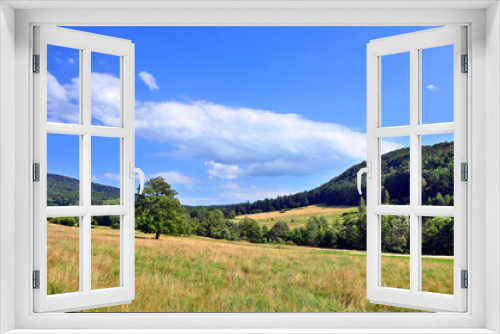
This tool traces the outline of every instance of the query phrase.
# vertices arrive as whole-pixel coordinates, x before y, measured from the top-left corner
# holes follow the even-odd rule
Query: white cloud
[[[120,80],[116,77],[110,74],[100,73],[91,73],[91,94],[92,116],[96,125],[118,126],[120,123]],[[47,74],[47,106],[48,120],[53,122],[72,123],[79,123],[79,110],[80,88],[79,78],[73,78],[68,84],[62,85],[49,71]]]
[[[180,156],[203,161],[211,178],[234,179],[244,176],[306,175],[323,170],[333,170],[345,167],[366,158],[366,135],[339,124],[328,122],[319,122],[306,119],[297,114],[281,114],[263,110],[231,107],[204,101],[184,102],[152,102],[136,101],[136,136],[168,143],[176,150],[159,153],[170,156]],[[92,73],[92,115],[99,125],[115,126],[119,124],[120,88],[119,79],[111,74],[99,73]],[[48,107],[49,118],[65,122],[78,122],[78,103],[79,81],[76,77],[68,85],[61,85],[49,72],[48,83]],[[401,147],[397,142],[386,141],[384,151],[388,151]],[[178,176],[170,175],[177,182],[182,182]]]
[[[151,91],[158,90],[159,88],[157,85],[156,78],[151,74],[147,72],[143,71],[140,71],[138,75],[142,80],[149,88]]]
[[[431,91],[435,91],[439,90],[439,88],[433,84],[430,84],[426,86],[426,90],[427,89]]]
[[[68,58],[68,63],[74,64],[75,63],[75,59],[73,58]]]
[[[114,173],[106,173],[105,172],[104,177],[110,179],[114,181],[120,181],[120,174]]]
[[[162,177],[170,184],[182,185],[187,188],[191,188],[194,184],[199,182],[199,180],[195,178],[190,176],[184,175],[176,171],[168,171],[166,172],[162,172],[154,174],[149,176],[149,178],[152,178],[160,176]]]
[[[224,179],[236,179],[242,174],[242,170],[236,165],[228,165],[220,163],[217,163],[213,161],[209,161],[204,163],[207,168],[210,179],[211,178],[216,177]]]

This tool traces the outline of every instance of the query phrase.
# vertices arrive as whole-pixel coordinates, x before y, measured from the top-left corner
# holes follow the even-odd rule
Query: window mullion
[[[410,203],[411,210],[410,219],[410,289],[411,293],[416,293],[419,289],[420,256],[418,243],[419,237],[419,217],[413,212],[415,207],[420,204],[419,199],[421,179],[420,175],[420,136],[414,132],[419,123],[420,117],[419,106],[420,97],[419,86],[420,79],[419,58],[419,50],[414,48],[410,50],[410,126],[411,130],[410,137]]]
[[[90,293],[91,289],[91,216],[89,211],[80,219],[83,221],[80,227],[80,276],[82,291]],[[88,208],[91,206],[91,136],[90,131],[81,136],[80,159],[80,168],[81,172],[80,183],[82,205]],[[87,48],[83,50],[81,70],[81,97],[82,102],[81,109],[82,125],[88,128],[91,126],[91,50]]]

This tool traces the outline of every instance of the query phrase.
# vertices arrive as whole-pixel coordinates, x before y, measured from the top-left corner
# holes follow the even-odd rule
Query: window
[[[367,183],[368,246],[367,291],[368,297],[372,302],[434,310],[466,311],[466,290],[461,286],[462,271],[467,270],[466,255],[466,182],[461,181],[461,163],[467,163],[466,118],[466,75],[461,65],[462,58],[466,55],[465,28],[453,26],[372,41],[368,46],[368,124],[367,128],[368,146],[368,161],[371,173]],[[446,204],[440,192],[436,202],[428,201],[424,194],[432,180],[421,172],[426,161],[425,142],[432,136],[450,134],[453,145],[454,165],[450,162],[448,167],[439,172],[441,178],[450,175],[452,205],[449,199]],[[408,196],[400,200],[399,205],[388,205],[382,200],[387,189],[382,188],[382,164],[381,154],[387,146],[385,140],[404,135],[409,143],[409,166],[396,166],[401,170],[405,169],[409,177],[401,177],[398,185],[409,189]],[[427,224],[443,224],[436,228],[436,233],[440,233],[440,243],[452,244],[454,260],[453,291],[434,289],[433,293],[422,289],[422,282],[429,279],[428,260],[423,255],[437,254],[439,245],[426,242]],[[440,73],[439,78],[452,87],[454,99],[447,100],[440,107],[443,111],[439,120],[429,112],[430,97],[425,90],[439,89],[426,78],[431,75],[428,63],[433,60],[430,55],[436,52],[448,54],[442,67],[453,65],[451,73]],[[390,277],[401,274],[390,270],[390,258],[381,252],[394,252],[385,246],[387,228],[400,231],[398,237],[410,243],[409,275],[405,272],[406,277],[400,277],[401,282],[391,282]],[[384,70],[393,58],[405,55],[406,66],[400,70],[403,79],[397,83],[409,86],[409,95],[404,102],[391,107],[391,100],[400,98],[400,93],[384,86],[392,87],[390,81],[397,79],[384,77]],[[401,123],[385,124],[397,118],[391,112],[404,114]],[[446,226],[442,232],[440,226]]]
[[[134,298],[134,81],[134,45],[128,41],[57,28],[35,27],[35,54],[39,56],[38,73],[35,77],[35,143],[34,157],[37,182],[34,187],[35,199],[35,223],[34,240],[35,244],[34,273],[38,289],[34,289],[34,312],[68,311],[129,302]],[[76,104],[59,105],[55,102],[59,98],[54,74],[63,74],[51,72],[47,60],[58,56],[61,48],[70,48],[73,56],[70,62],[79,64],[70,97]],[[91,178],[92,170],[98,170],[101,164],[112,166],[119,186],[116,201],[96,203],[91,201],[94,185]],[[77,178],[79,193],[63,196],[65,200],[61,207],[47,200],[47,192],[55,187],[47,187],[47,182],[57,182],[56,177],[48,178],[47,167],[52,165],[65,170]],[[114,86],[110,84],[92,90],[91,68],[100,56],[96,53],[105,54],[113,60],[120,80]],[[63,233],[55,237],[53,233],[47,234],[47,220],[56,221],[78,231],[77,256],[64,256],[70,252],[56,240],[72,237]],[[104,249],[101,238],[91,229],[93,220],[109,220],[119,227],[120,235],[119,241]],[[114,103],[105,111],[91,105],[95,94],[112,94]],[[100,263],[104,261],[115,261],[118,269],[115,273],[100,273]],[[107,161],[100,161],[93,157],[92,151],[107,150]],[[113,127],[101,126],[103,118],[112,119]],[[64,286],[57,278],[62,276],[68,277]]]
[[[47,328],[112,328],[233,328],[247,327],[286,328],[347,328],[359,323],[365,328],[401,328],[401,333],[407,328],[420,328],[423,333],[429,328],[470,328],[469,332],[484,332],[486,327],[496,331],[495,317],[484,309],[495,310],[497,302],[493,292],[498,283],[494,275],[497,265],[494,255],[498,241],[494,219],[497,194],[493,191],[499,181],[494,178],[486,180],[484,175],[485,163],[484,144],[492,156],[485,170],[494,172],[498,140],[485,135],[485,130],[492,134],[496,128],[495,95],[490,92],[498,87],[497,70],[493,65],[499,61],[493,51],[498,44],[495,37],[495,29],[482,29],[497,25],[496,4],[485,10],[490,3],[437,2],[433,5],[446,9],[423,8],[429,4],[401,3],[399,9],[385,10],[376,3],[377,11],[361,9],[350,10],[325,8],[318,9],[256,10],[184,10],[174,9],[134,10],[116,9],[112,10],[92,9],[38,10],[44,3],[26,4],[31,10],[25,11],[15,2],[1,5],[4,12],[10,5],[17,7],[15,25],[11,22],[11,32],[16,34],[15,89],[10,85],[2,85],[2,102],[14,107],[13,99],[6,99],[5,93],[16,93],[15,116],[2,120],[3,126],[16,127],[16,178],[10,183],[16,190],[15,246],[6,241],[7,235],[2,236],[2,259],[3,277],[9,275],[7,292],[2,284],[2,297],[15,304],[15,321],[7,328]],[[30,25],[34,22],[44,24],[128,24],[162,25],[183,24],[207,24],[226,25],[237,24],[276,25],[327,24],[381,24],[396,25],[401,23],[430,25],[468,22],[470,39],[468,47],[471,72],[467,80],[469,84],[468,104],[470,108],[468,127],[470,138],[469,194],[475,194],[470,203],[468,231],[468,260],[469,270],[468,311],[464,313],[397,315],[307,315],[246,315],[236,316],[214,315],[105,315],[97,316],[74,314],[31,314],[31,282],[32,226],[31,143],[29,139],[31,112],[31,67]],[[2,67],[9,64],[14,67],[13,37],[10,44],[2,38],[2,52],[13,55],[9,63],[5,57],[1,57]],[[2,158],[15,156],[3,141]],[[1,308],[1,315],[14,317],[14,310]],[[8,77],[3,67],[3,81],[14,80],[13,70]],[[485,198],[484,189],[490,190],[492,197]],[[2,218],[5,211],[5,202],[2,198]],[[15,296],[8,291],[15,285]],[[483,202],[491,207],[486,213]],[[60,3],[61,7],[72,6],[68,3]],[[3,174],[2,182],[11,177]],[[9,32],[2,28],[2,37]],[[2,186],[4,192],[12,191]],[[14,142],[14,134],[8,137]],[[99,3],[104,7],[110,3]],[[5,109],[2,104],[2,118]],[[1,163],[5,168],[5,159]]]

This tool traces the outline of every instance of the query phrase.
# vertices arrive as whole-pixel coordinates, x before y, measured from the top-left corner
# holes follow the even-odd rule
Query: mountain
[[[290,209],[315,204],[324,203],[337,206],[357,206],[360,199],[357,189],[356,182],[357,172],[367,163],[363,162],[351,167],[329,181],[314,189],[287,196],[280,196],[276,198],[260,200],[252,203],[242,203],[230,205],[213,206],[222,210],[226,217],[254,212],[265,212]],[[424,204],[453,205],[453,142],[445,142],[429,146],[422,146],[422,200]],[[387,203],[404,205],[409,203],[409,186],[410,182],[409,163],[409,148],[402,148],[382,155],[382,183],[381,194],[383,203]],[[79,183],[77,179],[54,174],[48,174],[48,205],[74,205],[78,202],[79,194]],[[92,183],[92,204],[97,205],[107,200],[119,199],[120,195],[119,188]],[[195,210],[195,206],[184,206],[188,212]],[[363,197],[365,197],[365,188],[366,184],[363,180]]]
[[[79,180],[77,179],[55,174],[47,174],[47,206],[60,206],[77,205],[79,200]],[[115,187],[102,185],[97,183],[91,182],[91,201],[93,205],[98,205],[103,204],[104,201],[109,200],[120,199],[120,189]]]
[[[360,198],[357,188],[357,173],[361,167],[365,167],[366,162],[362,162],[351,167],[324,184],[314,189],[287,196],[280,196],[274,199],[265,199],[250,203],[249,202],[226,206],[223,211],[228,215],[232,215],[232,210],[236,215],[247,214],[254,212],[266,212],[278,210],[283,210],[315,204],[324,203],[337,206],[354,206],[358,205]],[[453,142],[444,142],[433,145],[422,146],[422,200],[424,204],[453,205],[453,146]],[[409,148],[402,148],[382,155],[382,185],[381,194],[383,203],[404,205],[409,203],[409,187],[410,183],[409,162]],[[366,181],[362,181],[363,195],[366,201],[365,193]]]

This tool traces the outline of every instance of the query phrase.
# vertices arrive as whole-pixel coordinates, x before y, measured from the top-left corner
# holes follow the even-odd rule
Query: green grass
[[[411,310],[372,304],[366,299],[366,252],[332,250],[283,245],[267,245],[211,239],[200,237],[163,237],[155,241],[152,236],[136,232],[136,298],[129,304],[90,310],[90,312],[399,312]],[[78,290],[78,228],[48,224],[48,282],[50,293],[60,293]],[[119,269],[116,250],[119,240],[119,231],[102,228],[92,230],[93,243],[92,256],[92,286],[116,285]],[[424,286],[425,290],[452,291],[453,282],[449,278],[453,270],[453,261],[446,259],[424,259]],[[383,256],[392,262],[391,273],[387,278],[387,284],[394,286],[405,282],[400,279],[409,273],[408,256]]]

